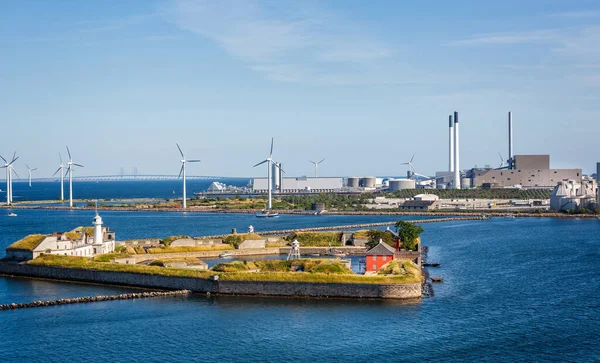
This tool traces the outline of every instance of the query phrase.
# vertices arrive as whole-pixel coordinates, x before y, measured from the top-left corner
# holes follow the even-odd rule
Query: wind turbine
[[[401,163],[401,165],[408,165],[409,169],[409,177],[415,174],[415,170],[412,164],[413,159],[414,161],[415,154],[413,154],[409,162]]]
[[[70,195],[69,206],[73,208],[73,198],[72,181],[72,177],[74,166],[82,167],[84,166],[73,162],[68,146],[66,146],[67,152],[68,152],[69,160],[67,163],[68,167],[66,172],[69,174],[69,197]]]
[[[267,163],[267,178],[268,198],[268,202],[267,206],[266,211],[270,211],[272,207],[272,191],[271,168],[271,164],[273,161],[272,157],[273,149],[273,144],[274,138],[272,138],[270,152],[269,157],[264,160],[253,166],[256,167],[265,163]]]
[[[502,156],[500,152],[498,154],[500,158],[501,162],[499,167],[495,170],[498,170],[507,169],[509,165],[505,164],[505,161]]]
[[[61,194],[61,201],[65,200],[64,199],[64,164],[61,156],[59,152],[59,157],[60,163],[59,167],[57,170],[53,175],[54,177],[60,170],[60,176]]]
[[[34,169],[30,168],[27,164],[25,164],[28,170],[29,175],[28,180],[29,178],[29,187],[33,186],[31,185],[32,171],[34,171],[38,169],[36,168],[32,168]]]
[[[315,178],[319,177],[318,176],[318,168],[319,164],[323,162],[327,158],[323,158],[323,159],[318,162],[317,162],[310,160],[308,161],[314,164],[315,170]]]
[[[7,169],[6,170],[6,180],[7,186],[6,195],[7,205],[13,204],[12,203],[12,173],[15,173],[19,178],[19,176],[14,169],[12,165],[18,158],[15,152],[11,161],[9,163],[4,157],[0,156],[5,163],[6,164],[2,167]]]
[[[202,160],[186,160],[184,155],[179,145],[176,143],[178,149],[182,157],[181,161],[182,165],[178,178],[182,176],[183,174],[183,209],[186,209],[187,205],[186,200],[186,163],[191,162],[199,162]]]

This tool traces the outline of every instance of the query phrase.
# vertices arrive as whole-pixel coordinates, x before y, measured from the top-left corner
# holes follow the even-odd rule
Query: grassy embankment
[[[7,249],[33,250],[47,237],[41,234],[31,234],[16,242],[10,245]]]
[[[267,281],[290,282],[334,283],[391,284],[416,283],[421,282],[421,276],[418,270],[411,270],[404,274],[398,275],[382,275],[368,276],[353,274],[344,266],[331,260],[313,260],[306,262],[300,259],[293,262],[283,261],[256,261],[244,263],[240,261],[222,265],[215,270],[223,270],[223,272],[213,270],[201,271],[191,269],[169,268],[154,266],[119,264],[100,262],[88,258],[80,257],[49,255],[43,255],[28,263],[33,265],[88,269],[104,271],[127,272],[144,274],[207,279],[213,275],[219,275],[219,280],[230,281]],[[290,272],[293,266],[299,266],[300,272]],[[259,270],[259,272],[249,272],[253,270]],[[409,260],[405,264],[411,264]]]
[[[342,232],[293,232],[284,239],[290,242],[296,240],[300,242],[300,246],[305,247],[321,247],[336,246],[340,246],[343,244],[341,242]]]

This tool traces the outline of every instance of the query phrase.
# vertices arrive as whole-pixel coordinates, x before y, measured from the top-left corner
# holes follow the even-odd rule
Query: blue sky
[[[81,175],[118,174],[122,166],[129,173],[136,165],[142,174],[175,174],[179,171],[177,141],[189,158],[203,159],[201,164],[190,165],[190,175],[253,176],[266,172],[251,166],[267,157],[271,135],[275,137],[274,159],[281,161],[288,175],[310,175],[313,169],[308,159],[328,158],[320,167],[321,176],[374,175],[404,175],[407,167],[399,165],[416,153],[414,164],[418,172],[428,174],[447,168],[447,119],[452,110],[461,113],[461,168],[500,164],[498,152],[507,157],[506,112],[513,111],[515,154],[551,154],[552,167],[579,167],[590,173],[595,171],[600,130],[600,2],[575,0],[415,2],[389,1],[244,1],[0,1],[0,119],[3,124],[0,151],[3,157],[18,151],[17,171],[25,175],[25,163],[39,168],[37,176],[51,175],[58,165],[58,155],[68,143],[76,162],[84,164]]]

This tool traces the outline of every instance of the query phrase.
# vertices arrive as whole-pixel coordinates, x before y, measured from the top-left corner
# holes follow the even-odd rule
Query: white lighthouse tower
[[[93,244],[96,245],[101,245],[103,242],[102,220],[102,218],[96,212],[96,215],[93,220],[94,231],[94,235]]]

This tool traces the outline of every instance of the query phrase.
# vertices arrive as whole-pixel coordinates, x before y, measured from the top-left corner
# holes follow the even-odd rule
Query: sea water
[[[0,312],[0,361],[230,361],[422,361],[598,361],[600,348],[600,239],[600,220],[516,219],[494,218],[488,221],[465,221],[424,224],[423,243],[429,246],[429,260],[442,263],[439,268],[430,268],[430,275],[445,277],[444,283],[434,285],[435,296],[418,302],[410,301],[206,296],[202,294],[180,297],[117,301],[27,309]],[[384,220],[388,217],[357,216],[351,217],[283,216],[276,220],[263,221],[244,215],[211,215],[171,213],[102,213],[107,225],[116,226],[117,236],[129,238],[155,235],[164,229],[161,235],[219,233],[222,229],[237,226],[238,230],[250,223],[271,229],[302,227],[318,223],[333,225]],[[23,302],[44,299],[119,293],[131,289],[4,277],[0,277],[0,303]],[[3,247],[16,236],[38,231],[44,232],[89,223],[89,212],[21,211],[15,222],[0,224],[0,239]]]

